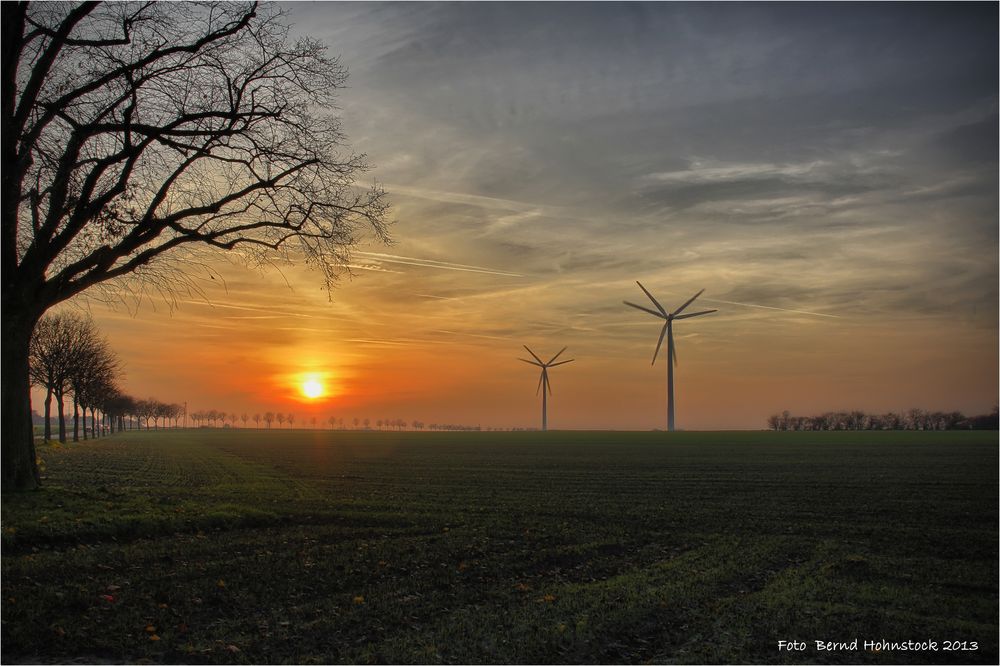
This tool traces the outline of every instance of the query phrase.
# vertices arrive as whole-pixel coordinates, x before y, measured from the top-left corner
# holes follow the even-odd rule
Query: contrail
[[[393,192],[435,201],[442,201],[448,203],[456,203],[479,206],[485,208],[508,210],[518,212],[527,212],[551,208],[547,206],[543,206],[515,200],[453,192],[426,189],[387,184],[387,189]]]
[[[354,254],[372,257],[380,261],[433,268],[498,275],[512,277],[525,277],[525,275],[516,273],[496,270],[485,267],[417,258],[382,253],[364,252],[355,252]]]
[[[263,312],[281,316],[314,319],[313,315],[302,313],[276,311],[272,308],[248,306],[239,306],[235,305],[194,300],[182,300],[181,304],[188,304],[206,306],[213,308],[219,308],[255,312]]]
[[[461,335],[480,338],[508,341],[512,338],[506,337],[502,337],[482,334],[454,331],[442,329],[439,329],[433,332],[436,332],[454,335]]]
[[[437,295],[429,294],[417,293],[413,293],[415,296],[433,299],[444,300],[458,300],[454,297],[449,297]]]
[[[804,311],[800,310],[753,304],[735,302],[717,299],[702,298],[703,301],[729,304],[734,305],[755,308],[775,310],[822,317],[835,318],[843,318],[837,315]]]

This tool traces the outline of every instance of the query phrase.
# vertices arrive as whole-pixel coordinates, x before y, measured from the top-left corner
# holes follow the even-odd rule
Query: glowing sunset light
[[[315,378],[309,378],[304,381],[301,386],[302,393],[306,398],[313,399],[322,397],[325,393],[325,388],[322,382]]]

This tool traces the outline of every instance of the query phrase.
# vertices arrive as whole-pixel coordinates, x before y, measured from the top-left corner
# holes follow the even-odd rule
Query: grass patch
[[[199,430],[125,434],[77,445],[39,448],[45,463],[45,488],[35,493],[3,496],[3,658],[5,662],[136,661],[207,663],[452,663],[651,663],[748,662],[785,663],[997,663],[997,450],[995,433],[386,433]],[[855,639],[976,641],[977,650],[816,652],[811,640],[848,641]],[[778,652],[778,640],[808,641],[802,652]]]

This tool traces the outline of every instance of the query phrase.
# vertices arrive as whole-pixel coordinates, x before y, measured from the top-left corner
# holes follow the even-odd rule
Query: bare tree
[[[261,414],[259,413],[255,413],[253,417],[257,428],[259,429],[261,418]]]
[[[290,412],[287,416],[287,420],[289,424],[289,427],[292,428],[294,423],[295,417],[295,415],[291,413]]]
[[[243,424],[244,429],[245,428],[247,427],[247,423],[249,418],[247,412],[246,414],[245,412],[241,414],[240,419]]]
[[[276,418],[280,427],[285,423],[286,417],[284,413],[278,413],[276,414]]]
[[[272,412],[266,412],[263,417],[264,420],[269,430],[272,426],[272,424],[275,419],[275,414]]]
[[[66,441],[65,405],[64,400],[66,395],[73,392],[73,376],[87,361],[89,355],[101,344],[91,319],[71,313],[60,313],[45,317],[39,321],[29,347],[29,371],[32,383],[46,389],[45,408],[45,440],[51,439],[50,414],[52,396],[57,402],[60,443]]]
[[[69,371],[69,382],[73,395],[74,414],[73,441],[79,441],[79,410],[82,409],[84,418],[83,437],[87,439],[86,414],[88,409],[93,409],[106,392],[113,387],[120,370],[120,362],[105,339],[97,334],[95,329],[84,348],[81,349],[75,365]]]
[[[149,288],[169,296],[191,258],[176,251],[184,246],[243,251],[247,259],[265,264],[277,255],[310,261],[329,287],[346,262],[347,250],[367,232],[386,240],[386,201],[382,188],[356,189],[356,178],[368,168],[364,157],[344,152],[345,139],[335,112],[335,96],[346,80],[346,70],[314,39],[292,40],[278,3],[6,3],[0,4],[2,63],[0,70],[2,176],[0,183],[0,276],[2,280],[2,484],[5,491],[38,486],[30,413],[28,346],[36,322],[52,306],[93,287],[117,281],[117,287],[141,295]]]

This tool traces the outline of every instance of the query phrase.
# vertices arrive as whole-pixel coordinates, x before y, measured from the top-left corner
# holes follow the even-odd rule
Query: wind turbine
[[[542,393],[542,431],[547,431],[547,400],[546,389],[551,395],[551,387],[548,377],[548,368],[553,367],[572,362],[574,359],[555,362],[558,357],[566,350],[566,346],[561,350],[546,363],[541,360],[532,350],[525,345],[524,347],[533,358],[534,360],[519,358],[522,361],[542,368],[536,395],[541,391]]]
[[[657,311],[623,300],[624,304],[651,314],[665,321],[661,330],[651,364],[655,364],[656,357],[666,334],[668,341],[667,374],[667,423],[668,431],[675,431],[674,406],[674,386],[673,369],[677,363],[677,359],[673,341],[672,326],[673,321],[707,314],[718,311],[714,309],[685,314],[681,312],[703,293],[704,289],[701,290],[672,312],[668,313],[646,288],[637,280],[638,285],[656,307]]]

